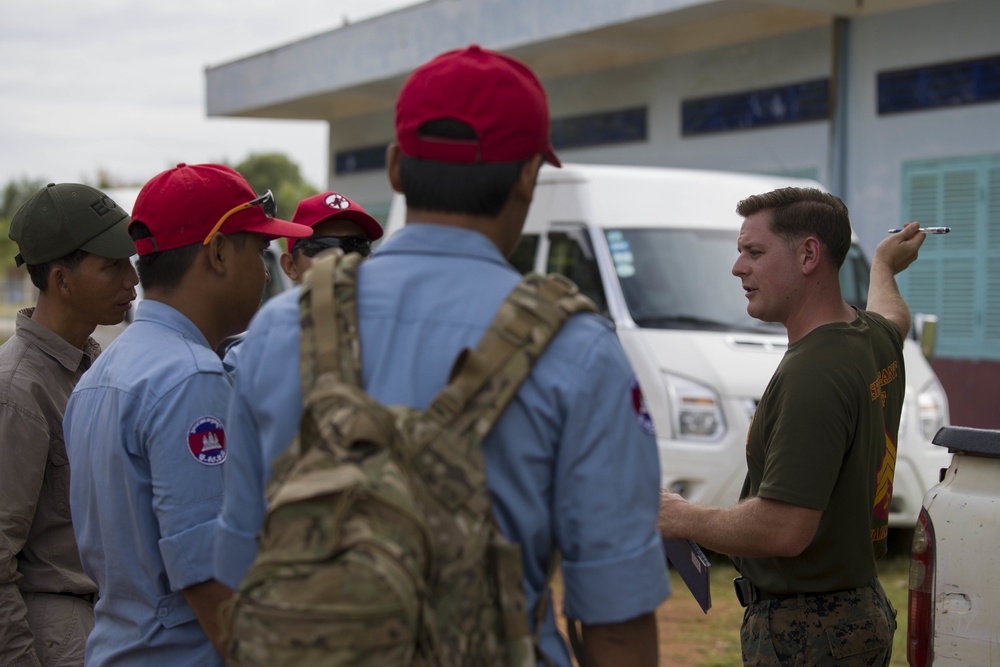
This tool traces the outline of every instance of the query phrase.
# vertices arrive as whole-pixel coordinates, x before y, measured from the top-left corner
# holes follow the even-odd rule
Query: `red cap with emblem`
[[[293,222],[312,228],[324,221],[333,219],[340,220],[349,220],[358,224],[371,242],[383,237],[383,229],[377,220],[365,211],[361,206],[344,195],[332,191],[328,191],[307,198],[300,201],[292,218]],[[287,238],[288,253],[292,251],[295,241],[303,237]]]
[[[182,163],[155,176],[142,187],[133,206],[130,228],[137,223],[143,223],[151,233],[150,237],[137,240],[135,244],[138,255],[147,255],[207,241],[214,230],[229,234],[240,232],[255,232],[271,238],[310,236],[311,228],[275,218],[265,212],[265,205],[274,213],[273,198],[268,194],[259,198],[244,177],[228,166],[219,164],[201,164],[189,165]],[[221,220],[223,225],[215,229]]]

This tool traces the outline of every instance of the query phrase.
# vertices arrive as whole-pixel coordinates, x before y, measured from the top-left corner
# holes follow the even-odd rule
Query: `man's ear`
[[[401,150],[397,142],[391,142],[386,149],[386,162],[387,176],[392,189],[396,192],[403,193],[400,174],[400,164],[402,156]]]
[[[292,254],[286,252],[281,254],[279,261],[281,268],[288,278],[293,282],[297,282],[299,278],[299,274],[298,269],[294,261]]]
[[[822,258],[822,245],[816,237],[808,236],[800,243],[799,250],[800,261],[803,274],[808,275],[812,274],[818,267]]]
[[[535,155],[523,164],[514,188],[515,194],[530,202],[532,200],[535,187],[542,162],[542,155]]]
[[[67,297],[71,296],[70,279],[70,271],[64,266],[56,264],[51,267],[49,274],[47,285],[49,290],[58,291],[62,296]]]
[[[233,247],[232,240],[222,233],[216,233],[212,237],[209,243],[205,248],[208,265],[210,270],[220,275],[224,274],[230,261],[230,257]]]

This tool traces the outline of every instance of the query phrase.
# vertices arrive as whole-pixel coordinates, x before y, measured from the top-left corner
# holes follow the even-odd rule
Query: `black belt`
[[[829,595],[856,590],[863,587],[837,590],[833,591],[779,594],[764,591],[755,586],[749,579],[741,576],[734,579],[734,586],[738,600],[743,607],[759,602],[772,601],[782,601],[795,598]]]

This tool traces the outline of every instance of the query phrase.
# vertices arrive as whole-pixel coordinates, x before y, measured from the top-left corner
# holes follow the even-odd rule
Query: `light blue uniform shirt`
[[[222,502],[226,431],[223,425],[231,387],[221,362],[197,327],[177,310],[158,301],[145,300],[138,306],[136,319],[83,376],[70,398],[63,422],[71,470],[71,511],[84,570],[97,582],[101,596],[96,606],[96,622],[87,644],[87,665],[134,665],[138,667],[224,664],[180,591],[213,578],[213,542]]]
[[[589,624],[619,622],[652,611],[669,595],[668,577],[656,522],[659,499],[659,463],[654,437],[643,429],[632,406],[631,369],[610,322],[591,314],[573,317],[556,337],[482,446],[495,516],[505,537],[521,545],[529,608],[533,608],[544,588],[553,549],[561,551],[566,613]],[[404,404],[423,409],[446,383],[453,361],[462,348],[476,346],[502,302],[521,279],[490,240],[475,231],[412,223],[388,240],[360,269],[358,297],[363,379],[366,390],[383,404]],[[256,316],[240,349],[233,396],[226,423],[230,426],[230,460],[226,465],[226,495],[216,547],[216,578],[235,588],[253,560],[265,509],[263,494],[272,461],[295,436],[302,409],[299,364],[298,289],[271,299]],[[551,608],[543,630],[542,648],[561,665],[570,665],[567,649],[557,633]]]

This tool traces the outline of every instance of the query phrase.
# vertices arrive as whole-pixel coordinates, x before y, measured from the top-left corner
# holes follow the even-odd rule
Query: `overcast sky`
[[[420,1],[410,0],[180,0],[165,2],[141,0],[0,0],[0,186],[20,176],[51,181],[95,181],[99,169],[122,181],[139,184],[177,162],[240,161],[253,152],[283,152],[298,164],[309,183],[322,188],[327,177],[325,122],[206,118],[204,105],[205,67],[224,63],[341,26],[345,20],[356,22]]]

